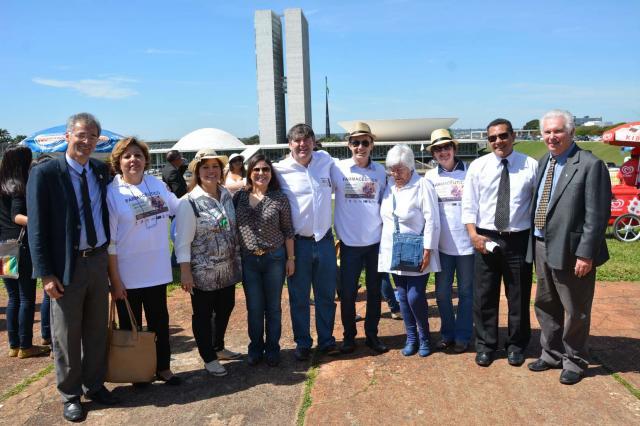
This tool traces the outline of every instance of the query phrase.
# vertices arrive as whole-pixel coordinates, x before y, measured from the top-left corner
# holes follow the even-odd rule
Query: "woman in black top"
[[[32,265],[28,245],[26,231],[27,222],[25,194],[27,180],[32,158],[31,149],[21,146],[11,146],[5,152],[0,165],[0,240],[18,239],[24,227],[25,231],[21,241],[19,264],[19,279],[3,279],[9,296],[6,312],[9,346],[9,357],[26,358],[49,353],[49,346],[36,346],[32,344],[36,289],[36,280],[32,278]]]
[[[242,275],[248,313],[248,325],[250,341],[248,352],[248,364],[255,365],[265,357],[270,366],[278,366],[280,349],[279,342],[281,331],[281,294],[285,276],[294,274],[294,233],[288,199],[281,191],[270,161],[262,154],[256,154],[249,159],[248,165],[247,186],[234,195],[234,202],[242,252]]]

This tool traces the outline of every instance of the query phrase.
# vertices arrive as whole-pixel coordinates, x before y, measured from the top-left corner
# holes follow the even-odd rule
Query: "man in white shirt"
[[[290,129],[287,136],[291,153],[288,157],[274,165],[282,190],[287,196],[290,202],[295,233],[295,273],[288,278],[288,286],[292,326],[296,344],[295,357],[299,360],[309,359],[313,340],[310,335],[310,293],[312,284],[313,289],[319,350],[330,355],[339,355],[333,334],[335,316],[336,260],[333,236],[331,228],[332,208],[332,192],[331,171],[334,166],[334,161],[326,151],[314,151],[315,135],[311,127],[305,124],[297,124]]]
[[[529,307],[532,276],[532,265],[526,261],[528,236],[530,227],[530,211],[534,191],[537,166],[537,161],[512,149],[515,137],[511,123],[504,119],[495,119],[487,126],[488,140],[493,152],[477,159],[470,165],[466,176],[462,204],[462,222],[466,227],[476,252],[474,290],[474,319],[476,334],[476,364],[487,368],[493,361],[498,347],[498,317],[501,280],[504,280],[508,304],[508,337],[505,343],[509,365],[520,366],[524,361],[524,353],[531,334]]]
[[[356,349],[355,338],[357,334],[355,304],[360,276],[364,265],[366,277],[367,306],[365,324],[366,345],[378,353],[388,352],[388,348],[378,339],[378,326],[381,310],[381,277],[377,270],[379,245],[382,231],[382,220],[380,214],[380,201],[386,185],[386,173],[383,166],[371,160],[371,154],[374,143],[374,136],[366,123],[357,122],[354,130],[348,135],[348,147],[352,154],[351,158],[335,162],[336,166],[332,172],[332,179],[335,190],[335,204],[334,221],[337,235],[341,242],[340,255],[340,278],[341,288],[340,299],[341,315],[344,331],[344,340],[340,352],[351,353]]]

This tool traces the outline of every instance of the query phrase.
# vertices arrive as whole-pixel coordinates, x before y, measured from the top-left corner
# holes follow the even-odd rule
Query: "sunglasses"
[[[369,147],[370,143],[370,141],[365,139],[366,140],[353,140],[349,141],[349,144],[354,147],[357,147],[361,145],[366,148],[367,147]]]
[[[436,146],[432,148],[432,152],[435,153],[452,149],[453,145],[451,144],[448,144],[444,145]]]
[[[252,170],[252,172],[257,173],[263,172],[264,174],[272,172],[270,167],[254,167]]]
[[[501,140],[507,140],[510,135],[510,133],[509,132],[505,132],[497,135],[488,136],[488,138],[487,138],[489,142],[495,142],[498,138]]]

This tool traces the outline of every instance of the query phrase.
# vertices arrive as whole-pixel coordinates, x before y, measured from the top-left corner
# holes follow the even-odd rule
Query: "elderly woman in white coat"
[[[439,211],[437,197],[433,185],[416,172],[413,152],[407,145],[401,144],[393,147],[387,154],[386,164],[390,177],[381,206],[383,225],[378,267],[379,272],[392,272],[397,289],[399,301],[407,336],[402,354],[408,357],[417,353],[422,357],[427,357],[431,352],[428,318],[428,308],[425,291],[430,272],[440,272],[438,249],[440,226]],[[398,218],[399,232],[405,234],[424,235],[423,240],[424,249],[422,262],[418,272],[391,270],[392,258],[394,225],[394,215]]]

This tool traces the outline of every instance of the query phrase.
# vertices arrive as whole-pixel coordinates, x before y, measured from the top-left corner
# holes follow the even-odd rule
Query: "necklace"
[[[121,181],[132,195],[131,204],[135,217],[136,222],[139,221],[144,221],[146,229],[154,228],[158,224],[159,215],[164,209],[158,207],[164,206],[164,201],[160,199],[160,196],[151,196],[151,192],[146,180],[143,175],[142,181],[137,185],[126,182],[122,176]],[[140,189],[140,194],[134,193],[132,187],[136,187],[144,182],[146,193]],[[149,216],[153,216],[153,222],[151,219]]]

